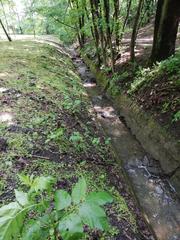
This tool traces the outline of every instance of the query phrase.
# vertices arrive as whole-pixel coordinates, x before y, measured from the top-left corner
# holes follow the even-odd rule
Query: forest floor
[[[161,125],[172,133],[176,138],[180,138],[180,119],[176,120],[176,116],[180,109],[180,101],[179,97],[180,87],[180,83],[179,79],[180,75],[180,56],[179,52],[180,42],[180,31],[179,31],[176,43],[177,52],[174,58],[171,58],[152,68],[149,68],[149,58],[150,58],[153,40],[154,23],[152,22],[140,30],[138,34],[135,52],[136,52],[136,59],[137,63],[132,64],[130,60],[130,50],[129,45],[127,40],[124,41],[124,45],[121,54],[121,59],[117,60],[116,67],[118,72],[121,76],[117,82],[120,89],[126,94],[127,94],[136,100],[143,109],[151,114],[159,123]],[[127,34],[126,40],[128,36]]]
[[[153,115],[156,120],[165,128],[169,130],[175,137],[180,138],[180,124],[179,117],[176,122],[176,114],[180,116],[180,101],[179,97],[180,87],[180,83],[179,79],[180,75],[180,56],[179,52],[180,46],[180,31],[179,31],[176,42],[176,54],[174,58],[173,57],[152,68],[149,68],[149,61],[151,53],[153,40],[154,23],[152,22],[140,30],[138,34],[136,48],[135,50],[137,63],[135,65],[130,62],[130,50],[128,45],[124,42],[124,46],[122,52],[122,57],[120,61],[117,61],[117,68],[119,73],[123,75],[118,82],[118,85],[121,90],[136,100],[143,109]]]
[[[70,191],[72,185],[83,175],[87,181],[89,186],[89,190],[105,190],[112,194],[114,201],[112,204],[106,206],[106,211],[112,227],[107,233],[102,233],[97,231],[91,232],[87,239],[112,239],[116,240],[145,239],[149,240],[153,238],[145,222],[132,194],[122,170],[116,162],[110,146],[110,139],[105,138],[95,122],[95,115],[80,78],[68,54],[64,49],[59,47],[59,52],[53,47],[43,44],[27,41],[15,41],[11,43],[5,42],[1,42],[0,63],[0,205],[11,201],[14,197],[14,189],[18,187],[19,183],[17,174],[21,173],[47,176],[51,175],[57,178],[57,187]]]

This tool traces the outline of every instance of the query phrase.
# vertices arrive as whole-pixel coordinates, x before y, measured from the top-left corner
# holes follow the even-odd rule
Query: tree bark
[[[106,26],[105,24],[106,32],[106,38],[110,49],[111,61],[111,66],[113,73],[115,69],[115,63],[114,52],[112,43],[112,39],[110,25],[110,4],[109,0],[104,0],[104,15]]]
[[[5,34],[10,42],[12,41],[11,37],[9,36],[3,24],[1,18],[0,20],[0,24],[2,27],[5,33]]]
[[[120,37],[120,42],[122,40],[126,26],[127,25],[128,17],[129,17],[131,8],[132,0],[129,0],[129,2],[127,2],[127,10],[125,19],[122,27]]]
[[[98,60],[98,64],[100,67],[101,61],[99,48],[100,42],[100,38],[98,28],[98,10],[96,6],[98,2],[95,0],[90,0],[90,5],[92,17],[92,21],[94,32],[94,38],[96,49],[96,53]]]
[[[138,27],[138,23],[140,18],[142,6],[143,6],[143,1],[145,0],[139,0],[139,2],[137,12],[135,18],[133,29],[131,38],[130,49],[131,61],[134,62],[135,60],[135,48],[137,33]]]
[[[120,26],[119,17],[120,9],[120,5],[119,0],[114,0],[114,14],[115,28],[115,32],[116,46],[118,49],[120,42],[120,35],[119,30]]]
[[[151,63],[155,63],[156,61],[160,61],[165,59],[174,54],[175,50],[175,46],[178,28],[180,17],[180,0],[158,0],[155,23],[154,36],[153,46],[151,56]]]

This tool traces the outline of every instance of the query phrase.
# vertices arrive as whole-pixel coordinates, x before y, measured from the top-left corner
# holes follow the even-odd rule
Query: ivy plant
[[[10,240],[14,239],[29,240],[49,239],[54,240],[63,239],[61,240],[85,239],[87,235],[83,230],[87,227],[92,230],[97,230],[106,231],[109,229],[109,225],[107,217],[103,207],[106,203],[111,203],[113,200],[110,194],[106,192],[88,192],[86,180],[82,176],[72,189],[71,194],[63,189],[55,189],[55,180],[51,177],[46,177],[42,176],[38,177],[24,175],[20,175],[19,178],[26,191],[15,190],[15,201],[1,207],[0,210],[0,240]]]

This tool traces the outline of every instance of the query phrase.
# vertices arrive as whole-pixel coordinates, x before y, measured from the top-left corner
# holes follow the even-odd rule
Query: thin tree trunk
[[[106,36],[108,44],[110,49],[111,61],[111,66],[113,73],[115,70],[115,65],[114,52],[112,43],[112,39],[110,25],[110,5],[109,0],[104,0],[104,11],[106,26]]]
[[[72,25],[66,24],[66,23],[61,21],[55,17],[53,17],[54,21],[55,21],[67,27],[72,28],[72,29],[77,30],[76,27],[70,26]]]
[[[78,0],[76,2],[75,0],[77,12],[79,13],[78,16],[78,25],[79,23],[78,30],[78,36],[80,47],[83,48],[85,41],[85,35],[83,31],[84,26],[85,22],[84,10],[85,9],[80,6],[84,4],[83,0],[81,0],[81,3],[79,4]]]
[[[124,33],[127,23],[130,13],[131,8],[132,0],[129,0],[128,4],[127,2],[127,11],[126,16],[124,21],[123,26],[121,30],[120,40],[122,40]]]
[[[99,50],[99,43],[100,39],[98,30],[97,19],[97,9],[95,9],[95,2],[94,0],[90,0],[90,4],[92,17],[92,21],[94,30],[94,37],[96,49],[96,53],[98,60],[98,64],[100,67],[101,61]]]
[[[119,27],[120,27],[119,18],[120,7],[119,0],[114,0],[114,15],[115,27],[115,31],[116,45],[118,49],[120,42]]]
[[[97,0],[96,4],[96,8],[99,10],[96,12],[98,20],[99,20],[98,25],[98,29],[100,37],[100,42],[102,54],[102,57],[104,66],[108,65],[107,64],[106,48],[105,39],[103,28],[102,23],[101,25],[100,21],[103,20],[103,16],[101,2],[98,0]]]
[[[5,33],[5,34],[10,42],[12,41],[11,37],[9,36],[3,24],[1,18],[0,20],[0,24],[2,27]]]
[[[144,0],[139,0],[139,2],[137,12],[135,18],[133,29],[131,39],[130,47],[130,51],[131,61],[134,62],[135,60],[135,47],[137,34],[138,24],[141,13],[141,11],[143,3]]]
[[[85,11],[88,22],[90,22],[89,12],[87,8],[87,6],[85,6]],[[90,26],[92,37],[95,38],[94,31],[93,32],[93,28],[94,27]]]

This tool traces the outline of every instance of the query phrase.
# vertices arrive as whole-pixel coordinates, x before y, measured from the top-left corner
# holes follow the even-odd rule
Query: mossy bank
[[[161,167],[164,172],[164,176],[170,179],[170,182],[176,190],[179,196],[180,193],[179,190],[180,189],[179,180],[180,153],[179,149],[179,141],[165,128],[158,123],[152,115],[143,109],[137,101],[121,91],[118,91],[118,93],[114,93],[113,84],[111,83],[112,79],[110,78],[96,67],[93,62],[89,59],[85,53],[83,53],[82,56],[85,62],[90,68],[96,77],[98,84],[105,92],[108,97],[113,101],[116,108],[119,112],[120,116],[124,117],[127,125],[131,130],[131,131],[136,137],[140,142],[143,147],[152,157],[160,162]]]

